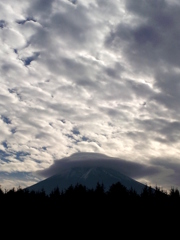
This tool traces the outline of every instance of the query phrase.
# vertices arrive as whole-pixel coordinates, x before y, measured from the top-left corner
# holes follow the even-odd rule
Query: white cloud
[[[1,92],[0,97],[1,156],[2,171],[11,172],[15,170],[22,172],[32,171],[48,167],[55,160],[79,151],[98,152],[134,161],[147,163],[157,156],[163,158],[168,162],[166,155],[178,162],[179,154],[179,114],[177,110],[179,102],[179,52],[179,44],[177,40],[180,33],[178,25],[179,19],[179,6],[170,5],[163,1],[155,1],[147,2],[141,0],[141,7],[137,8],[132,0],[111,2],[98,0],[94,2],[88,1],[43,0],[23,1],[22,5],[10,0],[0,6],[0,73]],[[24,153],[23,164],[20,160],[20,153]],[[163,8],[156,9],[161,3]],[[168,23],[171,28],[165,28]]]

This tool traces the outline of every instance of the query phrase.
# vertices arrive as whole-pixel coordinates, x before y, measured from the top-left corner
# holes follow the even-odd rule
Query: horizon
[[[39,179],[30,185],[26,185],[25,187],[20,186],[12,186],[10,189],[4,188],[4,190],[0,184],[2,191],[8,191],[12,189],[19,189],[19,188],[23,189],[31,187],[40,183],[52,177],[63,174],[66,174],[67,170],[83,168],[103,168],[110,169],[114,170],[127,177],[138,182],[139,183],[154,189],[157,187],[163,191],[169,193],[171,188],[177,189],[179,188],[175,186],[171,186],[164,188],[160,185],[158,185],[154,179],[158,178],[159,174],[162,174],[161,169],[158,169],[152,165],[147,166],[146,164],[135,163],[135,162],[108,156],[104,154],[97,153],[91,152],[78,152],[73,154],[68,157],[62,158],[61,160],[57,160],[48,168],[41,170],[36,171],[32,173],[34,179]],[[147,182],[148,181],[143,181],[144,177],[148,176],[151,181]]]

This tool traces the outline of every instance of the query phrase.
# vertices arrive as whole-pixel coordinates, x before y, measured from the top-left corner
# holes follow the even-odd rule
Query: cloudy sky
[[[25,0],[21,1],[8,0],[0,2],[0,170],[0,184],[2,188],[25,187],[44,179],[32,173],[50,168],[59,160],[78,152],[89,152],[100,153],[127,161],[128,171],[139,181],[167,189],[180,186],[180,113],[179,109],[180,99],[180,6],[179,1],[166,0],[141,0],[137,2],[133,0],[85,0]]]

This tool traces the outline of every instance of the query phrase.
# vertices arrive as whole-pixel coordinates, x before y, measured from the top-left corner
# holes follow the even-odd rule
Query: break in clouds
[[[93,152],[103,154],[129,162],[127,168],[135,178],[154,185],[156,184],[167,188],[180,185],[180,179],[178,175],[179,161],[180,114],[178,110],[180,99],[180,53],[180,30],[179,26],[180,18],[180,4],[175,1],[153,0],[149,1],[141,0],[112,1],[100,0],[93,1],[71,0],[40,0],[24,1],[20,4],[12,0],[7,0],[6,3],[0,3],[0,79],[1,86],[0,97],[0,172],[1,185],[8,188],[14,186],[14,179],[17,185],[26,186],[34,183],[40,179],[30,173],[50,168],[57,159],[65,158],[76,152]],[[145,175],[134,166],[148,167],[150,172]],[[157,169],[155,172],[150,169]]]

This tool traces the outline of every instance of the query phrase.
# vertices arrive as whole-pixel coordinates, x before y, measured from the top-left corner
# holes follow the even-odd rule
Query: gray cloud
[[[130,60],[132,64],[139,68],[143,65],[142,71],[148,69],[148,71],[152,71],[152,68],[155,68],[163,63],[172,66],[179,66],[179,60],[180,60],[178,52],[179,47],[179,43],[177,40],[179,37],[179,28],[178,24],[179,20],[179,14],[178,14],[180,6],[178,5],[169,5],[168,2],[160,0],[156,1],[154,0],[149,2],[142,0],[138,6],[131,0],[127,0],[125,5],[128,12],[134,16],[135,20],[134,19],[135,24],[125,22],[121,23],[116,26],[114,31],[110,33],[110,34],[106,40],[106,45],[115,50],[121,49],[125,54],[129,61]]]
[[[75,1],[54,0],[50,1],[24,1],[21,5],[11,0],[5,4],[0,2],[0,70],[1,74],[0,115],[0,144],[1,168],[2,172],[9,174],[16,171],[28,173],[49,168],[56,159],[61,159],[77,152],[93,152],[102,153],[117,158],[127,173],[138,178],[143,181],[153,182],[158,181],[165,186],[174,180],[170,175],[174,170],[175,164],[169,168],[160,163],[156,173],[154,168],[156,164],[151,159],[162,159],[165,165],[172,158],[177,165],[179,160],[179,83],[179,11],[180,5],[174,2],[159,0],[148,1],[141,0],[137,6],[132,0],[111,2],[98,0],[94,2],[81,0]],[[11,180],[6,177],[2,184],[10,184]],[[26,178],[24,184],[29,184]],[[121,159],[128,159],[128,162]],[[169,180],[165,181],[166,176]],[[134,174],[132,169],[136,170]]]
[[[47,169],[40,171],[37,172],[37,174],[46,178],[59,173],[65,169],[80,166],[84,167],[85,166],[91,167],[93,166],[110,167],[110,168],[118,170],[123,173],[133,178],[141,178],[145,176],[147,177],[156,174],[160,173],[160,169],[156,167],[150,166],[143,164],[128,161],[121,159],[111,157],[101,154],[86,152],[82,152],[80,153],[76,153],[68,157],[62,158],[64,159],[57,160]]]
[[[158,94],[156,93],[152,98],[158,102],[158,103],[162,104],[170,110],[174,111],[178,107],[178,103],[180,98],[179,90],[180,86],[179,80],[179,76],[178,72],[171,70],[167,71],[161,71],[157,72],[156,77],[156,81],[154,85],[161,93],[162,94]]]
[[[151,160],[152,164],[155,166],[163,168],[169,171],[171,170],[171,174],[167,175],[165,179],[160,179],[159,177],[159,183],[163,185],[164,184],[163,180],[164,181],[166,182],[166,186],[168,186],[169,191],[171,187],[179,188],[180,180],[179,174],[180,166],[179,162],[177,160],[179,159],[170,158],[166,159],[160,158],[155,158]]]
[[[19,24],[23,24],[22,25],[26,23],[27,22],[31,21],[36,22],[36,20],[32,18],[28,17],[27,19],[23,20],[17,20],[18,25]]]
[[[56,1],[52,0],[40,0],[36,1],[34,0],[29,3],[29,7],[27,8],[27,12],[28,16],[32,17],[37,16],[39,16],[36,18],[40,18],[45,17],[49,16],[52,12],[53,3]]]
[[[133,162],[117,158],[110,157],[106,155],[89,152],[80,152],[64,158],[55,161],[49,168],[36,172],[36,176],[39,177],[47,178],[54,175],[62,172],[66,169],[77,167],[94,167],[92,166],[109,167],[119,171],[124,174],[133,178],[134,179],[139,180],[145,184],[150,183],[152,187],[157,186],[164,190],[169,191],[173,187],[178,188],[180,183],[179,172],[179,163],[176,162],[176,160],[157,158],[151,159],[150,163],[148,164]]]

